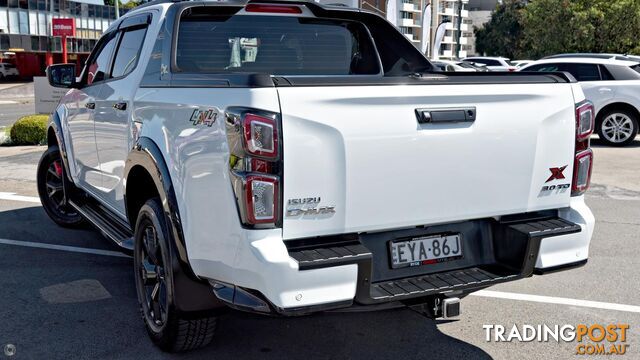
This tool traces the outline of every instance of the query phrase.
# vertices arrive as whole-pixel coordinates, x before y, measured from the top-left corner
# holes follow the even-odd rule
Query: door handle
[[[423,109],[415,109],[415,113],[419,124],[436,123],[463,122],[474,122],[477,114],[475,107],[464,107],[462,108],[435,108],[431,109],[427,108]]]
[[[114,109],[123,111],[126,110],[127,106],[127,103],[125,102],[117,102],[119,103],[114,103],[113,106]]]
[[[95,110],[95,103],[93,102],[89,102],[85,103],[85,108],[93,110],[94,108]]]
[[[610,88],[600,88],[599,90],[601,93],[610,92],[613,90]]]

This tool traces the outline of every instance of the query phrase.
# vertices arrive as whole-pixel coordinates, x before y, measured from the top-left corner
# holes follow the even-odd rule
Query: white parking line
[[[51,244],[34,242],[24,241],[19,241],[4,239],[0,239],[0,244],[9,245],[28,247],[62,251],[91,254],[108,256],[117,257],[124,257],[129,258],[131,257],[121,252],[105,250],[79,247],[62,245]]]
[[[39,197],[26,196],[18,195],[14,193],[2,192],[0,192],[0,200],[18,201],[23,202],[27,202],[36,203],[40,204],[41,202],[39,198]]]
[[[481,290],[471,294],[473,296],[506,299],[511,300],[563,305],[629,312],[636,313],[640,313],[640,306],[585,300],[557,297],[526,294],[505,292],[488,290]],[[0,239],[0,244],[29,247],[72,252],[94,254],[99,255],[131,258],[128,255],[115,251],[104,250],[52,244],[23,241],[19,241],[4,239]],[[10,193],[0,192],[0,200],[6,200],[30,202],[41,203],[38,197],[21,196]]]
[[[576,299],[555,297],[505,292],[486,290],[483,290],[470,294],[474,296],[495,298],[543,303],[565,305],[583,307],[629,312],[640,313],[640,306],[611,303]]]

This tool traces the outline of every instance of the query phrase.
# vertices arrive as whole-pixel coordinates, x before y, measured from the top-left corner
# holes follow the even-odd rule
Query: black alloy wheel
[[[63,178],[68,181],[65,172],[59,150],[55,145],[47,149],[42,156],[38,165],[37,174],[37,186],[40,199],[44,209],[50,218],[60,226],[69,227],[77,227],[83,223],[83,219],[76,209],[67,203],[63,187]]]
[[[156,332],[161,331],[168,318],[168,303],[167,280],[162,250],[158,242],[158,234],[151,221],[146,220],[141,223],[143,227],[140,231],[141,238],[139,241],[141,245],[137,250],[139,253],[137,257],[138,261],[138,270],[137,279],[141,282],[139,286],[142,290],[141,297],[141,304],[144,317],[149,326]]]
[[[147,331],[152,341],[164,351],[173,352],[187,351],[208,345],[213,339],[217,324],[217,317],[210,314],[182,314],[175,308],[172,265],[172,257],[165,214],[158,198],[151,198],[143,205],[138,214],[135,228],[134,241],[134,268],[136,289],[141,312]]]

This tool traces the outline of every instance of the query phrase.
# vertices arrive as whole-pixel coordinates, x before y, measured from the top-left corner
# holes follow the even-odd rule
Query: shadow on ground
[[[217,335],[212,346],[185,354],[173,355],[163,353],[153,346],[146,334],[138,311],[130,259],[5,245],[0,244],[0,309],[0,346],[10,343],[15,345],[20,358],[128,358],[271,359],[486,359],[491,357],[478,347],[448,336],[439,331],[435,322],[407,309],[401,309],[364,313],[327,313],[295,318],[268,317],[237,312],[231,312],[221,317]],[[96,247],[97,241],[107,244],[96,232],[89,230],[75,230],[59,228],[48,219],[39,206],[0,212],[0,238],[80,246]],[[43,296],[42,288],[61,287],[79,281],[98,284],[102,296],[97,300],[87,300],[87,296],[77,296],[84,300],[73,303],[55,303]],[[74,294],[64,294],[66,298],[74,298]]]
[[[63,228],[54,223],[46,214],[41,206],[34,206],[4,211],[0,210],[0,238],[4,239],[37,242],[71,246],[95,248],[113,250],[118,250],[117,246],[113,245],[110,241],[104,238],[95,230],[88,225],[83,226],[79,229],[69,229]]]

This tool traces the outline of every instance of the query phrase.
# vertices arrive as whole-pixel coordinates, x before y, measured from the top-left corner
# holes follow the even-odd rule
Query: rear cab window
[[[195,73],[264,73],[272,75],[305,76],[313,76],[376,75],[382,72],[379,58],[367,28],[361,23],[355,21],[306,17],[270,15],[217,15],[212,11],[194,10],[188,9],[180,16],[175,51],[175,67],[173,71]]]

